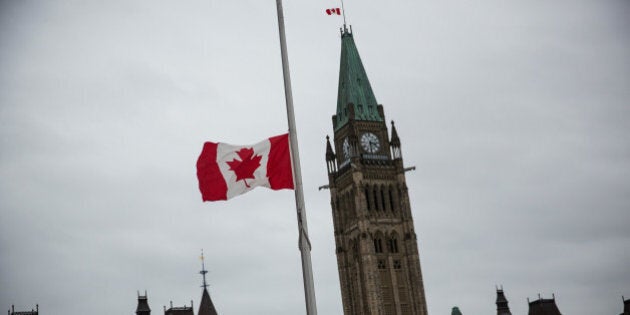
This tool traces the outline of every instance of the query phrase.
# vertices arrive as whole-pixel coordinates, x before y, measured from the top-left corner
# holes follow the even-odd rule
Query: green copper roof
[[[347,104],[352,103],[354,106],[355,120],[379,121],[383,121],[378,112],[376,100],[351,33],[345,28],[341,36],[342,41],[338,93],[338,97],[336,117],[337,122],[335,130],[338,129],[348,122],[350,114],[347,109]]]

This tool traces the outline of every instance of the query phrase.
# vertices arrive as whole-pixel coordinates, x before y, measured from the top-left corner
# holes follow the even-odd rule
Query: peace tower
[[[336,115],[332,116],[334,132],[334,150],[327,136],[326,157],[334,227],[336,251],[344,314],[394,315],[427,315],[427,310],[417,242],[405,179],[405,169],[403,164],[400,141],[393,123],[389,137],[383,107],[377,103],[354,41],[352,31],[344,26],[341,35],[341,55]]]

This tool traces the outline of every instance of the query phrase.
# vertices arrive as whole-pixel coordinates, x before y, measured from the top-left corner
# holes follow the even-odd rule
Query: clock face
[[[364,150],[365,151],[369,153],[375,153],[379,151],[380,149],[380,142],[378,138],[375,134],[369,132],[365,133],[361,136],[361,145]]]
[[[349,139],[347,138],[345,138],[342,145],[342,148],[344,156],[346,159],[351,157],[350,156],[351,152],[350,151],[351,147],[349,143]]]

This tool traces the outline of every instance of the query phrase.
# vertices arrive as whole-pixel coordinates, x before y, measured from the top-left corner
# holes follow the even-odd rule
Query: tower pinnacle
[[[208,285],[206,281],[206,274],[209,272],[205,268],[205,263],[204,258],[203,251],[202,249],[201,255],[202,269],[200,273],[203,277],[203,286],[202,284],[203,289],[201,301],[199,307],[198,315],[217,315],[217,312],[210,297],[207,289]]]

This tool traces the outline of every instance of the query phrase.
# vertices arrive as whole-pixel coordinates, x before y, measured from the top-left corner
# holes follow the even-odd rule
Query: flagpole
[[[276,0],[279,32],[281,49],[285,94],[289,131],[290,148],[292,164],[294,182],[297,218],[298,222],[299,242],[298,246],[301,253],[303,280],[307,315],[317,315],[310,250],[311,252],[311,246],[308,233],[301,174],[296,126],[294,114],[292,92],[291,86],[284,22],[284,17],[282,4],[282,0]]]

